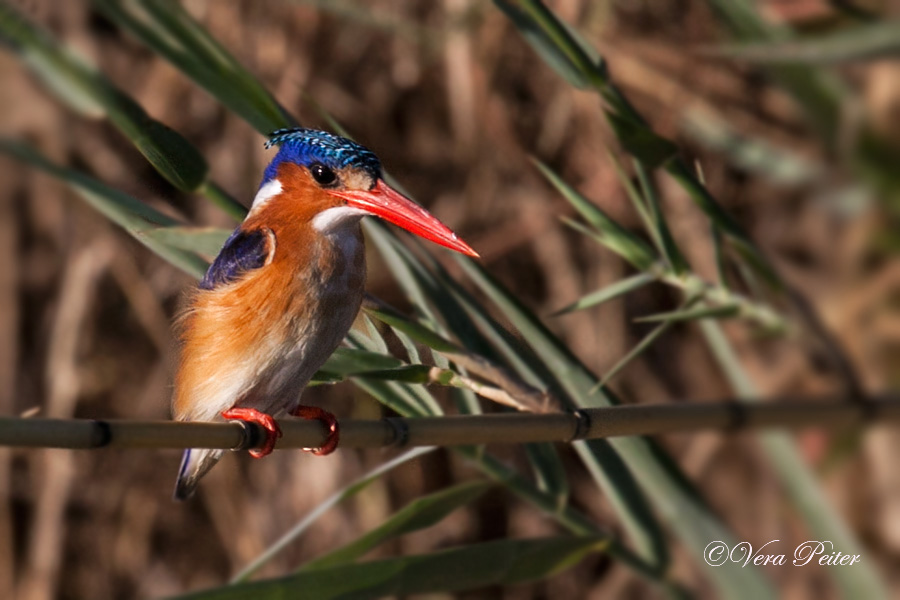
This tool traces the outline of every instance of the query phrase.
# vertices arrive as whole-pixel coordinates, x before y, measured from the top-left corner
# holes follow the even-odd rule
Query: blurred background
[[[539,59],[500,10],[480,0],[329,2],[185,0],[182,5],[305,125],[329,128],[315,104],[325,107],[356,139],[370,147],[409,193],[480,251],[484,266],[542,318],[592,371],[605,374],[653,328],[633,319],[677,307],[677,296],[664,286],[650,287],[595,308],[551,318],[548,314],[633,272],[621,259],[559,221],[575,212],[544,180],[529,159],[536,156],[627,228],[640,227],[608,153],[619,148],[594,94],[574,89]],[[900,264],[895,260],[900,136],[900,66],[890,54],[835,61],[825,68],[841,91],[835,112],[822,118],[768,77],[752,57],[727,55],[735,40],[708,2],[697,0],[558,0],[547,4],[603,55],[613,78],[659,134],[671,140],[831,333],[863,388],[874,393],[895,386],[900,348]],[[179,452],[138,450],[82,452],[0,449],[0,597],[23,600],[158,597],[222,584],[325,498],[394,453],[344,450],[323,459],[286,451],[259,462],[235,453],[209,474],[190,503],[170,501]],[[194,280],[142,247],[54,179],[0,155],[0,413],[7,415],[167,419],[176,341],[170,325]],[[17,10],[97,65],[114,84],[202,150],[216,182],[249,205],[268,159],[263,137],[165,61],[101,15],[88,1],[8,0]],[[170,215],[198,224],[232,228],[234,221],[211,203],[174,189],[107,121],[92,121],[61,106],[10,51],[0,53],[0,134],[28,141],[53,161],[80,169]],[[853,437],[806,431],[795,438],[805,458],[889,588],[900,591],[900,436],[881,427]],[[809,536],[789,506],[753,435],[701,434],[664,436],[662,443],[738,538],[759,546],[773,539],[788,554]],[[477,475],[464,461],[442,451],[404,465],[328,514],[259,575],[283,575],[307,559],[354,539],[418,496]],[[693,323],[673,326],[610,382],[627,402],[704,402],[734,396]],[[762,397],[840,395],[846,380],[805,336],[766,336],[738,321],[723,326]],[[558,526],[527,506],[496,490],[433,527],[382,547],[372,557],[423,552],[472,541],[551,534]],[[659,592],[618,563],[594,554],[572,569],[537,584],[467,593],[466,598],[640,598]],[[765,23],[815,36],[900,14],[897,0],[846,3],[826,0],[757,0],[753,5]],[[671,230],[695,271],[713,282],[716,268],[708,221],[671,177],[656,180]],[[765,569],[779,593],[792,598],[837,597],[826,568],[786,566]],[[566,460],[575,505],[610,531],[621,531],[615,512],[577,462]],[[334,407],[338,415],[377,419],[381,407],[351,384],[309,390],[304,398]],[[671,575],[701,597],[715,597],[702,567],[675,544]],[[368,291],[406,311],[408,302],[375,252],[370,251]],[[495,448],[512,465],[523,461],[516,448]],[[452,273],[456,266],[434,251]]]

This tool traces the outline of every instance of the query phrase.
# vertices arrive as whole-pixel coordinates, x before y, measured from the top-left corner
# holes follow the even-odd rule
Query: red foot
[[[340,438],[338,422],[333,414],[317,407],[299,405],[291,414],[294,416],[310,420],[319,420],[324,424],[328,431],[328,436],[324,444],[319,448],[314,449],[310,448],[304,448],[304,450],[319,456],[323,456],[332,453],[336,448]]]
[[[234,420],[241,420],[258,424],[264,428],[267,432],[265,442],[261,448],[249,450],[249,454],[255,458],[261,458],[270,454],[273,450],[278,438],[282,437],[282,432],[276,421],[269,415],[252,408],[231,408],[221,413],[225,419]]]

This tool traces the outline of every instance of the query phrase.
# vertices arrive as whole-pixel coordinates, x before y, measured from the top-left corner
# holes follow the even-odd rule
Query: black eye
[[[315,163],[310,166],[310,172],[315,181],[321,185],[329,185],[333,183],[338,179],[334,171],[320,163]]]

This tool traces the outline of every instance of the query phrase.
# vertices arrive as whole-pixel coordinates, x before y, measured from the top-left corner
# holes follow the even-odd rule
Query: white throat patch
[[[348,206],[340,206],[327,209],[318,214],[313,218],[312,223],[313,228],[322,233],[329,233],[356,222],[362,217],[371,213],[361,209]]]

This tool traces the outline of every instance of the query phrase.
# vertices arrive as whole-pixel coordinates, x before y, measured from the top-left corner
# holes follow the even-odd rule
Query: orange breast
[[[365,278],[363,242],[358,225],[336,237],[323,235],[310,226],[311,217],[317,213],[315,202],[302,203],[293,201],[272,200],[245,221],[243,228],[269,227],[275,234],[275,252],[270,264],[249,272],[240,280],[209,290],[197,290],[181,320],[183,346],[175,384],[173,411],[175,418],[182,420],[211,420],[235,404],[254,407],[270,413],[282,411],[298,401],[300,391],[349,330],[361,302]],[[290,193],[294,182],[288,176],[282,182],[284,196]]]

